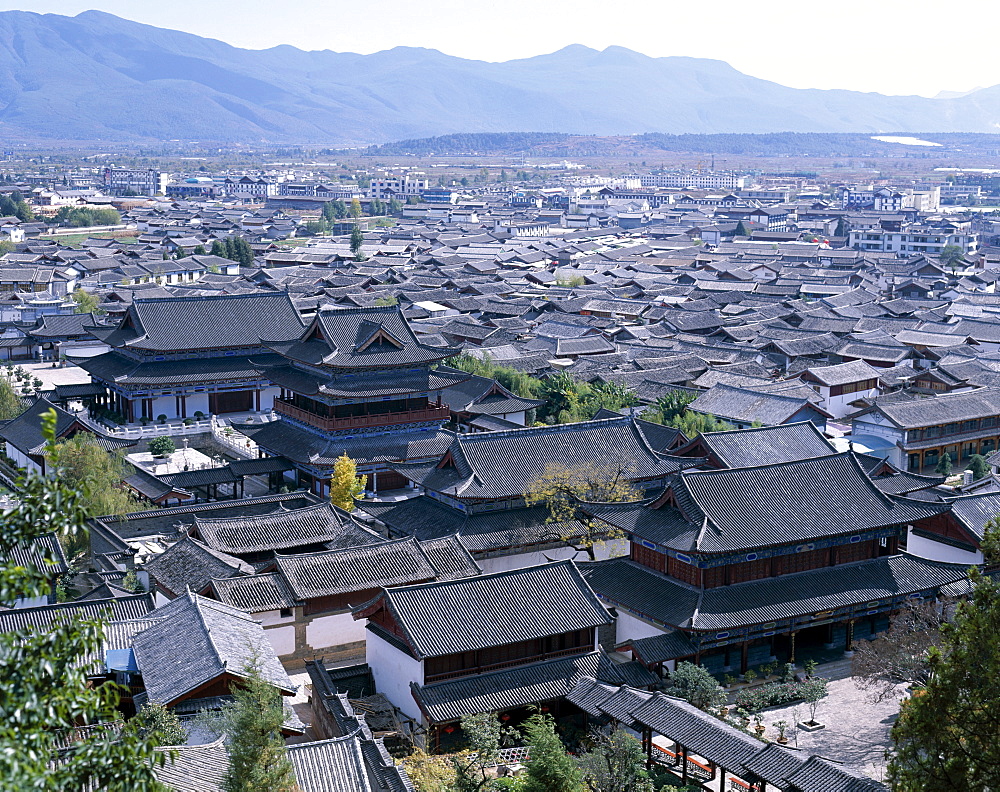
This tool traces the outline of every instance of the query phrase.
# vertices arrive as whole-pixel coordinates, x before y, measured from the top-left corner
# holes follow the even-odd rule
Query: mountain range
[[[0,133],[11,140],[114,141],[194,140],[233,143],[316,143],[338,147],[463,132],[563,132],[581,135],[625,135],[646,133],[883,132],[918,130],[929,132],[996,132],[1000,127],[1000,85],[961,95],[930,98],[834,90],[795,89],[743,74],[722,61],[684,57],[652,58],[619,46],[599,51],[578,45],[531,58],[494,63],[458,58],[428,49],[401,47],[368,55],[301,50],[285,45],[258,51],[237,48],[216,40],[133,22],[103,12],[89,11],[74,17],[9,10],[0,14]]]

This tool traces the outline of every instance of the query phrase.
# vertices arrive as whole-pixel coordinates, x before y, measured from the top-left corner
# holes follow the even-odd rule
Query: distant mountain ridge
[[[597,51],[577,44],[547,55],[499,63],[465,60],[433,50],[401,47],[369,55],[325,51],[307,52],[285,45],[261,51],[242,50],[219,41],[137,23],[92,10],[74,17],[9,10],[0,14],[0,133],[14,139],[109,140],[113,141],[186,140],[257,143],[320,143],[334,146],[361,145],[463,132],[561,132],[582,135],[610,135],[742,132],[996,132],[1000,127],[1000,85],[951,98],[898,97],[870,93],[794,89],[746,75],[721,61],[683,57],[651,58],[619,46]]]

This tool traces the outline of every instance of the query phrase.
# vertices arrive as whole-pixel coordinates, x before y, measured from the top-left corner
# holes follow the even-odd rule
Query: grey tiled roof
[[[669,626],[702,631],[728,630],[908,595],[912,593],[937,590],[966,577],[967,565],[928,561],[905,553],[858,563],[824,568],[699,591],[625,559],[616,559],[580,565],[581,571],[596,593],[605,600]]]
[[[693,441],[691,445],[698,447],[704,446],[712,456],[727,467],[733,468],[765,465],[829,455],[836,451],[811,421],[801,421],[793,423],[750,429],[703,433],[698,440]]]
[[[295,595],[289,588],[283,576],[279,572],[255,575],[244,575],[236,577],[216,578],[211,581],[211,586],[219,600],[232,606],[254,613],[295,607],[297,601]]]
[[[814,405],[804,396],[788,396],[777,393],[770,393],[744,388],[733,387],[719,383],[690,403],[688,409],[720,418],[725,420],[748,424],[757,423],[768,426],[778,425],[790,420],[804,408],[810,408],[822,415],[826,413]]]
[[[458,532],[465,547],[475,555],[501,550],[551,544],[564,537],[575,537],[583,534],[583,526],[576,521],[561,523],[548,523],[549,512],[545,506],[501,510],[468,514],[440,503],[426,496],[419,496],[395,502],[359,501],[357,507],[380,519],[396,536],[411,533],[420,539],[438,538]]]
[[[455,466],[438,467],[435,463],[417,463],[393,466],[399,472],[429,489],[465,498],[517,498],[552,465],[571,467],[590,465],[622,467],[632,480],[661,478],[677,470],[682,461],[654,451],[632,418],[621,417],[544,427],[536,427],[456,436],[448,450]]]
[[[464,715],[509,709],[553,700],[565,697],[581,677],[588,676],[619,684],[623,681],[619,672],[603,652],[595,651],[582,655],[539,662],[422,686],[411,683],[413,694],[422,710],[433,721],[439,723],[458,720]]]
[[[342,737],[326,740],[289,746],[288,755],[294,769],[298,788],[302,792],[412,792],[413,787],[404,769],[396,765],[381,741],[367,738],[359,731]]]
[[[326,308],[319,311],[313,325],[302,334],[302,340],[284,343],[288,337],[284,335],[261,337],[275,340],[268,347],[291,360],[307,364],[344,369],[365,369],[373,367],[389,367],[420,364],[440,360],[458,352],[457,348],[428,346],[418,341],[398,306],[360,308]],[[395,341],[369,343],[381,333]]]
[[[261,338],[286,340],[298,337],[302,331],[302,322],[287,293],[258,291],[239,295],[186,296],[134,300],[120,326],[110,331],[93,331],[111,346],[157,351],[221,348],[260,347]]]
[[[453,536],[421,542],[412,537],[393,541],[369,543],[362,546],[299,555],[276,555],[275,565],[298,600],[303,600],[439,579],[455,579],[478,574],[479,568],[457,538]]]
[[[294,693],[295,687],[274,655],[274,651],[261,626],[245,611],[187,592],[151,614],[159,622],[134,636],[132,647],[150,700],[170,705],[187,696],[200,687],[227,674],[244,678],[247,664],[255,657],[260,661],[262,677],[281,690]]]
[[[637,503],[591,505],[587,510],[626,531],[679,551],[708,553],[743,552],[762,547],[788,544],[912,523],[945,512],[948,506],[886,495],[876,487],[850,452],[804,460],[744,468],[680,472],[667,486],[678,507],[664,504],[656,508]]]
[[[177,596],[189,589],[199,594],[214,578],[227,577],[242,574],[253,574],[254,568],[242,560],[211,548],[189,537],[184,537],[161,553],[150,559],[145,565],[145,569],[161,587]]]
[[[26,608],[19,608],[0,611],[0,633],[19,631],[30,627],[43,631],[57,619],[68,618],[83,618],[88,619],[101,618],[111,621],[142,618],[154,610],[152,594],[145,593],[99,600],[85,600]]]
[[[278,511],[260,515],[211,518],[193,516],[198,535],[204,543],[213,549],[228,554],[248,554],[283,550],[312,545],[325,545],[329,547],[351,547],[375,542],[381,538],[356,523],[325,502],[300,509]]]
[[[553,563],[449,581],[404,586],[383,591],[377,601],[383,601],[406,635],[409,644],[421,658],[432,657],[513,643],[611,623],[611,617],[584,580],[573,561],[562,561]]]

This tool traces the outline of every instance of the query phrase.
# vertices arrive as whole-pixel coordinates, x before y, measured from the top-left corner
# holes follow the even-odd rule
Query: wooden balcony
[[[424,409],[405,412],[375,414],[342,418],[324,417],[295,406],[286,400],[275,398],[273,407],[274,412],[325,431],[333,431],[394,425],[399,424],[432,421],[446,421],[450,415],[450,410],[447,405],[434,404]]]

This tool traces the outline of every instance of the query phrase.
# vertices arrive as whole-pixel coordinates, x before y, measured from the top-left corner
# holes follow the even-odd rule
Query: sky
[[[547,53],[575,43],[600,49],[617,44],[651,56],[687,56],[723,60],[744,73],[797,88],[838,88],[885,93],[933,96],[942,90],[959,91],[1000,84],[1000,62],[988,37],[975,32],[995,30],[1000,19],[1000,2],[993,0],[853,0],[769,0],[760,4],[739,0],[631,0],[625,3],[602,0],[331,0],[131,0],[0,0],[0,9],[71,15],[95,8],[136,21],[219,39],[242,48],[261,49],[286,43],[307,50],[325,49],[369,53],[401,46],[427,47],[460,57],[499,62]]]

